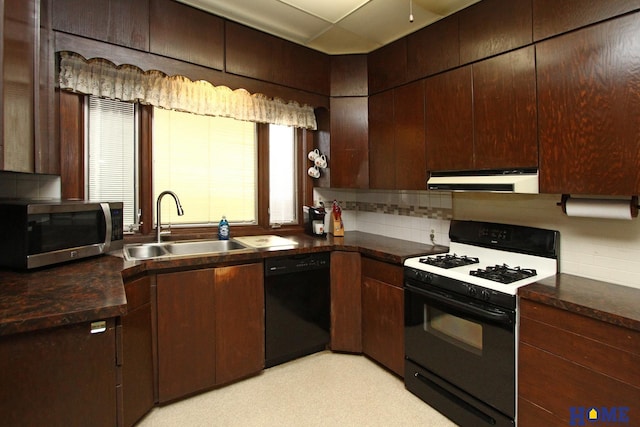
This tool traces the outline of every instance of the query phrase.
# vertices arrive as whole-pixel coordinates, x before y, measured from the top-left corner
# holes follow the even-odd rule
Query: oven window
[[[425,303],[424,308],[424,330],[429,333],[454,345],[478,355],[482,355],[483,343],[483,329],[482,324],[473,322],[438,309]]]

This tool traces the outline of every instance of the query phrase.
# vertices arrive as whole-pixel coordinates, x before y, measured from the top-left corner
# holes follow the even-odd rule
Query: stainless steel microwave
[[[13,200],[0,200],[0,266],[17,269],[31,269],[102,254],[112,250],[121,249],[123,245],[123,202],[95,202],[64,200]]]

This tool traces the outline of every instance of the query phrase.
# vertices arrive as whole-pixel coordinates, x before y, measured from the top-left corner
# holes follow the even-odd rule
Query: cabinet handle
[[[91,334],[95,334],[102,333],[106,331],[106,321],[102,320],[103,321],[96,321],[91,323],[91,328],[90,330]]]

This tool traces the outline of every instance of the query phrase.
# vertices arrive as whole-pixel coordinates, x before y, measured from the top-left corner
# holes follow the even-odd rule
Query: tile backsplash
[[[59,176],[9,172],[0,171],[0,197],[7,198],[61,198],[61,180]]]
[[[562,272],[640,289],[640,218],[625,220],[567,217],[557,205],[562,196],[545,194],[533,195],[462,192],[458,193],[423,191],[388,191],[321,189],[315,188],[314,193],[314,203],[324,202],[329,210],[334,199],[339,202],[343,210],[345,230],[355,230],[429,244],[432,229],[436,244],[449,245],[448,232],[451,219],[486,221],[552,229],[560,231],[560,254],[559,267]]]
[[[326,189],[315,188],[314,193],[314,205],[324,202],[326,209],[330,210],[332,201],[337,200],[342,208],[345,231],[362,231],[417,242],[431,244],[431,233],[436,244],[449,245],[448,235],[449,225],[453,213],[451,193],[444,192],[412,191],[352,190]]]

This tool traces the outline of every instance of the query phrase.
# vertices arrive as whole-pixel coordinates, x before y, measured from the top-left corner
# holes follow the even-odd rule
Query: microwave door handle
[[[440,303],[475,315],[483,319],[501,324],[508,325],[514,323],[507,313],[503,312],[497,312],[485,310],[479,307],[461,302],[430,291],[412,286],[405,283],[405,287],[412,292],[416,293]]]
[[[106,224],[105,237],[104,246],[103,244],[102,253],[108,252],[110,248],[111,243],[112,231],[112,223],[111,212],[110,207],[108,203],[99,203],[103,211]]]

